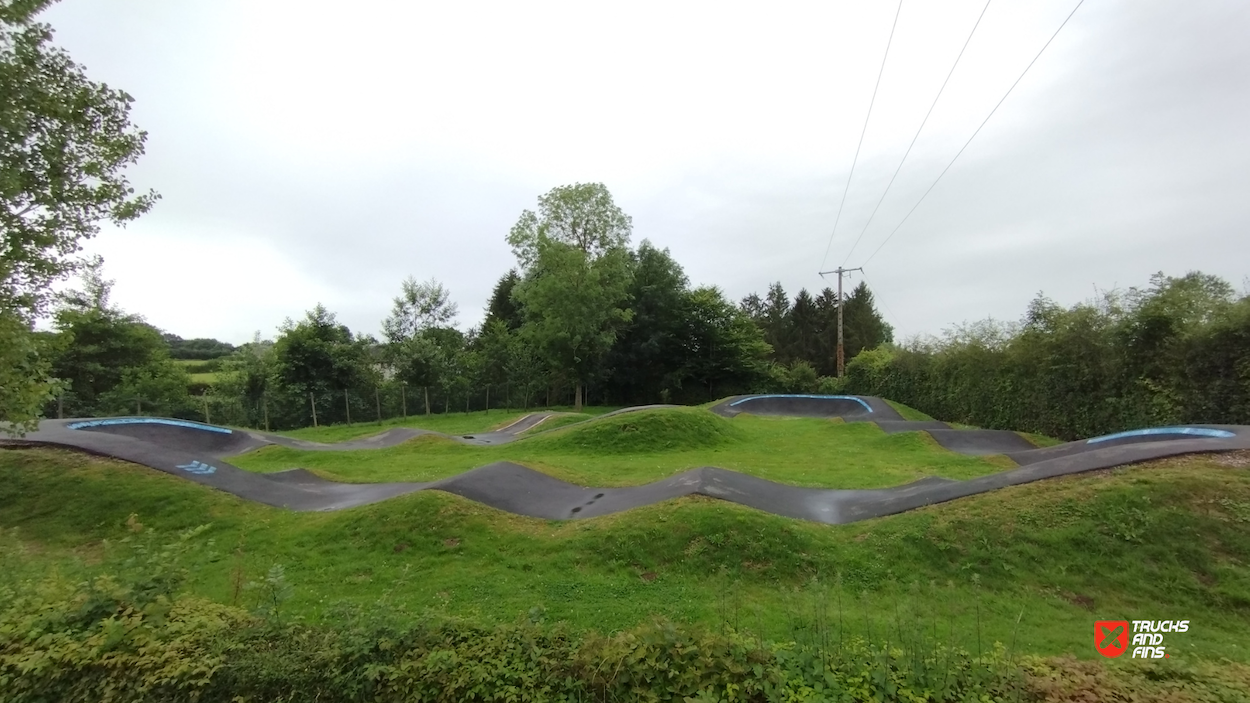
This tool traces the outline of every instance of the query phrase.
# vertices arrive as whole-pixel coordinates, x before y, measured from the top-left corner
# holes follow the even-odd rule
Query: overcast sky
[[[376,334],[405,275],[442,280],[460,306],[460,327],[476,324],[494,282],[515,263],[504,237],[523,209],[554,186],[602,181],[634,222],[634,239],[670,249],[695,284],[717,284],[734,301],[777,280],[791,293],[822,288],[821,267],[864,265],[1076,4],[1076,0],[994,0],[888,197],[855,250],[850,251],[985,2],[905,0],[837,233],[832,230],[898,4],[892,0],[795,3],[655,2],[285,2],[277,0],[63,0],[41,17],[90,76],[134,95],[133,121],[149,133],[147,153],[131,172],[132,182],[164,196],[152,212],[122,231],[107,227],[89,248],[104,255],[117,304],[182,337],[211,336],[239,344],[322,302],[355,331]],[[1068,305],[1090,297],[1097,288],[1146,284],[1153,271],[1217,273],[1242,288],[1250,257],[1250,2],[1087,0],[919,209],[866,265],[867,280],[900,338],[987,317],[1016,320],[1039,290]]]

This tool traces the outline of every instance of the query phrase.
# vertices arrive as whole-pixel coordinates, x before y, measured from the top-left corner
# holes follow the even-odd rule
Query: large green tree
[[[232,418],[235,422],[269,429],[270,423],[279,420],[272,396],[276,390],[276,358],[273,341],[263,340],[257,331],[252,341],[236,348],[224,361],[217,381],[207,390],[208,400],[215,396],[240,400],[239,417]]]
[[[160,332],[136,315],[127,314],[109,301],[112,282],[103,277],[100,260],[96,258],[83,273],[83,288],[64,293],[52,323],[57,332],[51,343],[51,368],[62,390],[60,405],[62,412],[77,416],[148,410],[170,415],[184,404],[189,379],[184,369],[169,358],[169,349]]]
[[[796,296],[788,316],[789,344],[786,350],[788,358],[806,361],[810,364],[815,364],[821,354],[820,343],[822,328],[822,322],[816,302],[806,289],[801,289]]]
[[[0,424],[7,422],[10,431],[33,427],[39,408],[52,392],[48,364],[31,333],[33,320],[47,311],[52,283],[74,271],[82,240],[94,236],[104,220],[123,225],[149,209],[157,197],[153,191],[137,196],[122,172],[142,154],[146,134],[129,124],[130,95],[91,80],[64,50],[51,45],[52,28],[33,20],[51,1],[0,0],[0,368]]]
[[[687,294],[687,334],[684,341],[685,377],[703,388],[708,399],[734,392],[751,392],[766,376],[770,348],[757,324],[743,311],[727,300],[719,289],[714,287],[699,287]]]
[[[820,375],[832,377],[837,374],[836,361],[837,321],[838,301],[836,291],[829,287],[825,287],[815,299],[818,320],[819,334],[815,358],[809,360]]]
[[[666,250],[660,250],[644,239],[633,256],[633,270],[628,292],[633,315],[631,320],[620,332],[607,358],[608,382],[618,402],[629,404],[650,402],[668,397],[681,387],[686,360],[685,353],[690,321],[688,279],[682,268]]]
[[[387,343],[383,357],[401,383],[421,390],[425,413],[430,414],[429,388],[442,388],[446,397],[458,383],[459,356],[464,350],[464,335],[451,326],[458,313],[458,307],[451,299],[450,291],[434,278],[420,283],[411,276],[402,282],[400,295],[394,299],[392,313],[381,323]]]
[[[755,321],[763,331],[765,340],[772,347],[774,357],[778,362],[787,363],[791,358],[791,324],[790,316],[791,306],[788,296],[779,281],[771,284],[763,301],[754,306],[747,311],[756,313]]]
[[[402,282],[400,295],[394,299],[392,313],[383,322],[383,331],[388,340],[393,343],[409,340],[426,329],[451,326],[458,313],[458,306],[450,299],[450,293],[441,283],[434,279],[420,283],[410,276]]]
[[[333,418],[346,417],[346,393],[361,383],[368,360],[367,351],[373,340],[367,337],[356,338],[346,326],[339,323],[335,315],[319,303],[298,322],[286,321],[274,346],[274,364],[277,378],[286,390],[316,406],[322,421]],[[336,400],[322,405],[318,399],[327,399],[333,395]],[[345,396],[342,404],[336,402],[339,395]],[[337,413],[341,406],[344,410],[342,417]]]
[[[510,331],[518,330],[523,323],[523,315],[519,305],[512,295],[516,286],[520,281],[520,277],[515,269],[510,269],[496,284],[488,302],[483,329],[495,321],[503,322]]]
[[[627,289],[631,274],[628,244],[632,226],[630,218],[616,206],[604,184],[578,184],[556,188],[538,199],[538,212],[524,211],[507,238],[525,273],[512,294],[524,309],[526,333],[543,352],[553,370],[565,376],[575,386],[575,408],[581,410],[584,385],[600,367],[601,360],[611,347],[621,326],[631,319]]]
[[[879,345],[893,341],[893,328],[884,319],[876,307],[874,296],[864,281],[860,281],[846,299],[843,317],[845,358],[850,359],[857,355],[863,350],[875,348]]]

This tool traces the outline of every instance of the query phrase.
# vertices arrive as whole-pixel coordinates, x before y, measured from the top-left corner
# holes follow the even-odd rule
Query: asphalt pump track
[[[599,488],[570,484],[513,462],[496,462],[434,482],[352,484],[329,481],[301,468],[262,475],[229,465],[225,458],[274,444],[312,451],[351,451],[390,447],[422,435],[439,435],[468,445],[487,446],[517,441],[523,432],[535,430],[552,414],[532,413],[501,429],[472,435],[448,435],[412,428],[395,428],[367,438],[331,444],[316,443],[269,433],[232,429],[183,420],[141,417],[41,421],[38,429],[15,443],[61,446],[136,463],[264,504],[299,511],[328,511],[355,507],[422,490],[440,490],[516,514],[546,519],[574,519],[600,516],[692,494],[718,498],[779,515],[830,524],[841,524],[898,513],[1014,485],[1183,454],[1250,449],[1250,425],[1196,425],[1136,430],[1040,448],[1016,432],[955,428],[937,421],[906,421],[890,404],[877,397],[764,394],[727,398],[709,409],[726,418],[742,413],[794,417],[840,418],[846,422],[871,422],[887,433],[925,431],[947,450],[970,455],[1005,454],[1020,467],[964,481],[930,477],[886,489],[848,490],[795,487],[716,467],[694,468],[656,482],[633,487]],[[639,406],[614,413],[670,406]]]

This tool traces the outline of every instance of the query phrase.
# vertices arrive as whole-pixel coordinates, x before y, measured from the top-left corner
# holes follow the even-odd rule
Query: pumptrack
[[[264,475],[233,467],[225,458],[273,444],[314,451],[350,451],[391,447],[414,437],[438,433],[417,429],[392,429],[371,437],[329,445],[265,433],[164,418],[136,417],[42,421],[36,431],[9,443],[60,446],[137,463],[263,504],[299,511],[341,510],[423,490],[441,490],[516,514],[547,519],[576,519],[600,516],[695,493],[730,501],[775,514],[829,524],[842,524],[901,512],[1024,483],[1183,454],[1250,449],[1250,427],[1237,425],[1199,425],[1142,429],[1041,448],[1015,432],[956,428],[937,421],[907,421],[883,399],[867,396],[761,395],[729,397],[709,409],[726,418],[743,413],[795,417],[841,418],[846,422],[871,422],[886,433],[925,431],[947,450],[970,455],[1006,454],[1020,467],[968,480],[929,477],[891,488],[863,490],[803,488],[776,483],[734,471],[713,467],[694,468],[660,481],[633,487],[599,488],[570,484],[512,462],[497,462],[434,482],[355,484],[331,482],[301,468]],[[535,412],[500,430],[472,435],[443,436],[473,446],[497,445],[518,440],[524,431],[537,429],[551,414]],[[672,406],[640,406],[612,414]]]

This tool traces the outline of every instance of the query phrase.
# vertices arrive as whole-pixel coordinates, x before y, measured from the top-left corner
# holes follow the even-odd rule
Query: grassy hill
[[[739,416],[730,421],[699,408],[643,410],[594,420],[493,447],[475,447],[436,437],[422,437],[392,448],[362,452],[322,452],[270,447],[231,459],[236,466],[258,472],[279,471],[297,467],[310,469],[335,480],[352,482],[427,481],[448,477],[491,462],[505,460],[518,462],[570,482],[598,486],[636,485],[654,481],[697,466],[719,466],[798,486],[842,488],[871,488],[902,484],[931,474],[960,479],[996,472],[1014,464],[1004,457],[969,457],[943,450],[927,434],[916,432],[887,435],[871,424],[809,419]]]
[[[879,637],[908,627],[933,628],[967,647],[1000,640],[1026,652],[1094,657],[1089,634],[1093,619],[1191,619],[1182,652],[1210,659],[1249,660],[1243,633],[1250,628],[1250,482],[1246,455],[1194,456],[1022,486],[891,517],[836,528],[778,517],[711,499],[692,497],[586,521],[545,521],[509,515],[451,495],[428,491],[342,512],[298,514],[254,504],[145,468],[60,450],[22,449],[0,452],[0,524],[9,529],[5,577],[56,569],[63,579],[92,572],[101,563],[124,563],[139,543],[207,523],[192,570],[194,592],[222,602],[247,604],[257,596],[239,586],[280,564],[293,588],[288,611],[316,621],[344,603],[392,602],[411,609],[503,623],[536,611],[584,630],[613,631],[662,615],[680,622],[733,625],[785,640],[837,621],[841,631]],[[308,454],[271,449],[236,460],[258,471],[323,460],[322,471],[355,481],[446,475],[517,451],[515,458],[568,479],[617,484],[634,483],[699,462],[727,465],[734,456],[763,476],[808,485],[890,485],[931,471],[961,477],[996,469],[988,460],[954,456],[908,435],[872,436],[859,426],[822,421],[737,417],[715,445],[659,447],[647,455],[595,455],[580,439],[601,432],[625,432],[621,416],[499,448],[474,448],[423,439],[388,451]],[[823,465],[789,469],[778,447],[831,456]]]

